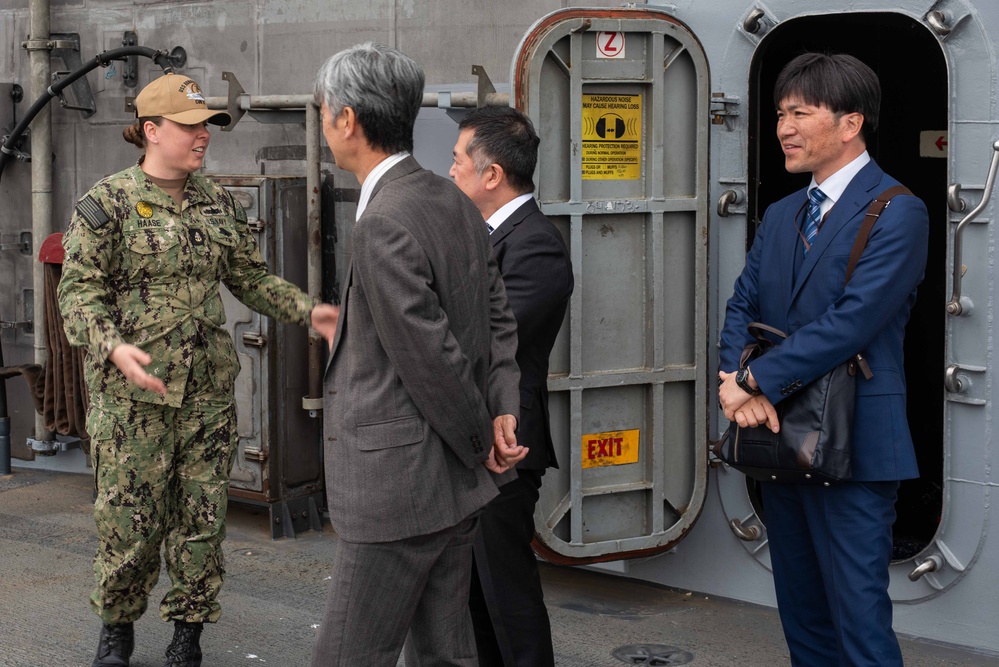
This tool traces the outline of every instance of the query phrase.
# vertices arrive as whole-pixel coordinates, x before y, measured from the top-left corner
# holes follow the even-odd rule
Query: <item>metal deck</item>
[[[628,664],[665,665],[691,664],[703,667],[783,665],[789,664],[775,609],[659,587],[588,570],[544,565],[542,571],[555,640],[556,665],[567,667],[611,667]],[[0,582],[0,665],[7,667],[86,667],[92,662],[99,624],[87,605],[92,584],[91,561],[97,543],[90,513],[92,480],[85,475],[15,468],[15,474],[0,478]],[[263,664],[279,667],[306,666],[326,594],[328,565],[337,541],[332,531],[302,533],[297,539],[271,540],[266,511],[237,504],[230,507],[228,539],[225,543],[228,577],[220,598],[224,611],[220,623],[207,627],[202,639],[206,667],[228,667]],[[134,667],[159,666],[173,629],[158,618],[156,605],[168,586],[164,575],[153,593],[151,608],[136,626],[137,645],[132,662]],[[999,657],[979,655],[908,639],[901,644],[908,667],[967,665],[999,667]],[[664,662],[636,657],[628,663],[611,655],[616,649],[644,645],[672,646],[676,651],[663,650]]]

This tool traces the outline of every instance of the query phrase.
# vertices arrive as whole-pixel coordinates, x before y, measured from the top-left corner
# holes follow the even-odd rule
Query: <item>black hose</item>
[[[100,66],[106,67],[111,61],[123,59],[128,56],[138,55],[150,58],[166,72],[172,71],[173,66],[168,52],[141,46],[128,46],[105,51],[48,87],[45,92],[31,106],[0,148],[0,178],[6,164],[17,152],[14,147],[23,132],[42,109],[65,88],[92,70]]]

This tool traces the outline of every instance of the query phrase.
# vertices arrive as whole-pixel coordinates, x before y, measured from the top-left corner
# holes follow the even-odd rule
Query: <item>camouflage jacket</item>
[[[240,367],[232,340],[223,326],[225,319],[220,283],[251,309],[283,321],[308,325],[313,300],[293,284],[270,274],[247,227],[245,211],[225,189],[199,174],[191,174],[187,180],[183,207],[146,177],[138,165],[100,180],[78,203],[63,242],[65,256],[58,297],[69,343],[88,348],[85,375],[90,393],[100,392],[141,401],[180,407],[196,344],[205,346],[211,378],[220,391],[231,393]],[[162,380],[168,389],[165,397],[135,387],[107,357],[121,342],[137,345],[153,358],[146,371]]]

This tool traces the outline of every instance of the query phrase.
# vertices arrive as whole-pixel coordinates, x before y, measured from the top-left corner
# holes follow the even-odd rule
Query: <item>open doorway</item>
[[[922,477],[902,483],[898,499],[894,559],[905,560],[917,554],[931,541],[939,526],[943,500],[944,418],[944,389],[941,374],[945,364],[945,316],[948,232],[946,202],[948,159],[920,156],[920,132],[929,131],[945,132],[948,126],[948,71],[941,46],[931,32],[914,18],[894,13],[851,13],[797,18],[781,22],[761,43],[751,63],[749,89],[749,240],[768,205],[808,184],[808,175],[786,173],[784,159],[776,138],[776,116],[772,95],[778,72],[791,58],[806,51],[851,53],[870,66],[878,75],[883,89],[879,128],[867,150],[875,161],[925,202],[929,212],[930,226],[927,269],[905,334],[905,369],[908,392],[907,412]],[[755,488],[750,487],[750,496],[762,520],[766,520]]]

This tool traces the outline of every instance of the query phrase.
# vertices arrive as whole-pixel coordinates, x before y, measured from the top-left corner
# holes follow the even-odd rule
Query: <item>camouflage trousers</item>
[[[222,610],[216,599],[224,579],[224,560],[221,545],[224,539],[229,477],[238,440],[233,395],[220,395],[208,379],[202,349],[198,349],[181,408],[174,408],[102,394],[93,395],[86,425],[91,436],[97,495],[93,512],[100,544],[94,562],[96,585],[90,604],[104,623],[125,623],[137,620],[147,608],[148,598],[159,577],[161,544],[171,584],[159,607],[163,621],[216,622]]]

